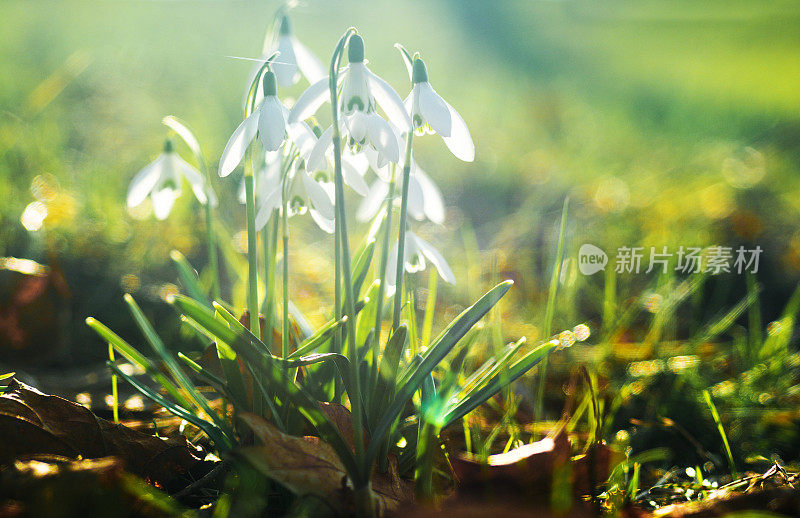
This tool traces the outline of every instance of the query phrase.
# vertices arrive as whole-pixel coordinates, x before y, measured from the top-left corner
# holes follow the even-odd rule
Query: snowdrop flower
[[[441,278],[448,283],[455,284],[455,276],[444,258],[431,244],[418,237],[412,231],[408,230],[405,237],[404,257],[404,267],[406,272],[413,273],[426,269],[426,259],[435,266]],[[386,272],[386,279],[388,291],[387,296],[391,295],[395,290],[398,253],[398,246],[396,242],[389,253]]]
[[[342,116],[340,120],[340,133],[347,135],[354,146],[368,145],[378,151],[381,163],[392,162],[397,163],[400,157],[400,149],[389,123],[377,114],[376,110],[379,105],[392,123],[405,131],[411,130],[411,120],[399,96],[391,86],[368,69],[364,57],[364,40],[358,35],[353,35],[348,42],[349,65],[338,74],[340,89],[339,101]],[[307,119],[316,112],[325,101],[330,99],[329,84],[327,77],[310,86],[299,98],[290,112],[288,120],[291,123]],[[309,164],[309,169],[321,169],[325,156],[332,144],[332,127],[329,127],[320,137]]]
[[[277,97],[276,75],[268,69],[263,76],[263,87],[264,97],[258,106],[234,131],[227,144],[220,160],[219,169],[219,176],[228,176],[240,163],[247,149],[257,134],[263,146],[266,151],[276,151],[285,140],[287,128],[286,119],[288,111]]]
[[[292,34],[290,21],[287,15],[281,15],[278,31],[269,47],[269,51],[264,53],[263,59],[265,60],[277,51],[279,55],[271,66],[277,80],[277,84],[282,88],[290,87],[297,83],[302,75],[312,84],[318,81],[326,76],[325,68],[317,57]],[[261,67],[261,63],[257,63],[249,75],[248,87],[251,85]]]
[[[334,185],[324,179],[324,175],[320,176],[320,181],[311,177],[306,170],[303,159],[299,159],[298,163],[290,170],[288,200],[288,216],[301,215],[308,212],[317,225],[327,233],[334,233]],[[282,209],[283,199],[282,194],[283,186],[280,180],[273,184],[266,194],[259,202],[259,208],[255,221],[257,230],[263,228],[274,211]]]
[[[408,204],[407,209],[409,214],[416,220],[421,221],[426,218],[432,222],[440,225],[444,223],[445,215],[444,203],[440,189],[422,169],[416,163],[412,157],[410,174]],[[372,185],[368,193],[362,201],[357,211],[356,216],[359,221],[367,221],[373,218],[378,212],[389,192],[389,184],[379,176]]]
[[[418,58],[413,61],[412,77],[413,87],[412,91],[405,101],[405,105],[410,112],[415,132],[420,135],[427,133],[438,133],[452,153],[458,158],[464,161],[470,162],[474,160],[475,148],[469,131],[463,119],[454,108],[443,99],[433,88],[429,82],[426,64]]]
[[[196,197],[201,204],[206,204],[210,198],[211,206],[216,207],[218,202],[215,194],[206,184],[200,172],[185,161],[174,151],[172,142],[167,140],[162,153],[152,162],[139,171],[130,184],[127,196],[127,204],[129,208],[138,206],[150,195],[154,213],[157,219],[162,220],[166,219],[170,213],[176,199],[180,196],[182,177],[188,181]]]

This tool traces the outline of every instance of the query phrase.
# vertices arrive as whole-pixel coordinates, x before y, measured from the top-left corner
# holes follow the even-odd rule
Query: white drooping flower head
[[[370,146],[378,152],[381,165],[390,162],[397,163],[401,157],[398,143],[388,122],[377,113],[378,106],[383,109],[390,121],[404,131],[411,131],[411,120],[399,96],[389,84],[370,71],[364,58],[364,43],[362,38],[357,34],[350,37],[348,44],[349,65],[338,74],[339,104],[341,115],[339,131],[348,138],[349,143],[355,147],[362,146]],[[330,100],[329,81],[327,77],[310,86],[299,98],[290,112],[288,122],[303,121],[313,115],[326,100]],[[332,145],[332,127],[329,127],[320,137],[309,164],[309,169],[322,169],[327,151]]]
[[[412,273],[423,271],[427,265],[426,260],[433,264],[442,279],[450,284],[455,284],[456,279],[451,269],[441,253],[429,243],[419,237],[408,229],[405,236],[404,256],[404,268],[406,272]],[[386,272],[387,296],[394,292],[396,281],[396,275],[398,255],[398,243],[396,242],[389,253]]]
[[[427,219],[434,223],[442,225],[445,219],[445,208],[441,191],[433,181],[416,163],[412,157],[409,181],[408,203],[407,207],[408,214],[416,220],[420,221]],[[389,193],[389,184],[379,174],[358,208],[356,216],[359,221],[368,221],[376,215]],[[400,195],[396,191],[395,196]]]
[[[288,210],[287,217],[309,213],[317,225],[327,233],[334,233],[334,187],[322,174],[317,178],[312,178],[306,170],[304,159],[299,158],[288,172],[289,176],[285,181],[289,182],[287,194]],[[256,228],[261,230],[268,221],[273,212],[282,210],[283,202],[283,183],[279,180],[258,202],[259,207],[255,222]]]
[[[271,70],[267,70],[263,77],[263,99],[247,118],[234,131],[226,145],[219,163],[219,176],[224,177],[229,175],[240,163],[248,147],[257,134],[266,152],[267,151],[274,151],[280,148],[286,137],[288,111],[277,97],[277,89],[276,76]]]
[[[430,84],[426,64],[419,58],[415,58],[413,62],[412,73],[413,88],[411,94],[405,99],[405,104],[411,115],[412,123],[415,131],[419,136],[428,133],[438,133],[452,153],[458,158],[464,161],[470,162],[474,160],[475,151],[474,144],[465,122],[458,112],[437,93]]]
[[[266,53],[267,56],[277,51],[279,55],[273,67],[279,86],[283,88],[290,87],[299,81],[301,74],[312,84],[325,77],[325,68],[317,57],[293,35],[289,18],[284,14],[280,18],[279,27],[271,51]]]
[[[313,84],[326,76],[325,69],[319,59],[304,45],[294,36],[288,15],[282,14],[277,22],[277,31],[273,31],[270,43],[265,45],[262,60],[266,60],[277,52],[279,56],[272,62],[272,69],[276,77],[278,86],[285,88],[293,86],[304,76],[309,83]],[[261,67],[261,62],[255,64],[249,75],[247,84],[248,89],[256,77]]]
[[[199,171],[182,159],[174,150],[172,140],[167,140],[162,153],[153,161],[137,173],[130,184],[127,196],[127,207],[132,208],[141,204],[150,195],[153,210],[157,219],[162,220],[166,219],[171,211],[175,201],[181,194],[182,178],[186,179],[190,185],[195,196],[201,204],[206,204],[209,200],[214,208],[219,203],[216,196]]]

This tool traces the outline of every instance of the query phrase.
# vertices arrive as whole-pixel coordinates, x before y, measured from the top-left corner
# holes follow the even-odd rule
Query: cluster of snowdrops
[[[122,370],[111,358],[110,368],[152,400],[203,431],[222,454],[240,447],[239,426],[252,425],[252,414],[280,434],[304,435],[309,428],[334,450],[353,490],[356,514],[371,515],[377,510],[370,480],[375,468],[386,471],[390,452],[399,460],[399,471],[413,474],[418,496],[432,496],[434,464],[440,430],[460,420],[560,347],[557,339],[526,349],[524,336],[467,374],[475,326],[512,286],[510,281],[501,282],[459,315],[437,336],[421,345],[414,320],[413,294],[404,289],[404,275],[434,266],[443,280],[454,284],[455,277],[442,254],[412,231],[414,221],[444,222],[444,206],[439,189],[413,159],[414,136],[437,133],[457,159],[474,160],[474,144],[463,118],[432,88],[424,60],[397,44],[412,84],[406,100],[366,66],[364,41],[354,28],[348,29],[338,42],[328,69],[293,35],[285,12],[280,12],[264,54],[251,73],[245,97],[243,120],[231,135],[219,161],[218,176],[227,177],[242,164],[244,172],[239,194],[246,210],[248,263],[246,313],[263,316],[263,329],[256,317],[243,324],[234,315],[243,311],[221,300],[213,210],[218,204],[198,141],[185,124],[171,116],[163,121],[193,154],[196,168],[179,156],[171,139],[166,142],[163,153],[134,177],[128,192],[127,205],[135,207],[149,198],[157,219],[167,218],[185,180],[205,210],[211,287],[202,286],[192,268],[182,259],[176,261],[190,297],[179,295],[169,300],[189,325],[214,342],[224,375],[220,378],[186,356],[169,351],[131,295],[125,296],[133,317],[169,375],[160,371],[154,362],[91,316],[86,322],[124,358],[145,370],[162,389],[157,392]],[[303,330],[289,293],[289,217],[308,213],[323,231],[334,234],[334,311],[329,321],[316,330]],[[359,249],[351,254],[345,206],[345,185],[362,197],[356,214],[358,220],[371,222]],[[352,422],[351,447],[317,402],[348,403]],[[231,403],[232,412],[214,410],[184,370],[189,369]],[[279,98],[279,89],[296,84],[303,75],[310,85],[290,108]],[[278,234],[282,239],[282,297],[276,297]],[[332,124],[325,128],[318,126],[316,114],[329,101]],[[392,320],[388,336],[381,337],[385,319]],[[259,231],[264,268],[259,272]],[[375,273],[373,282],[365,282],[369,272]],[[365,180],[372,170],[372,186]],[[398,210],[398,224],[391,224]]]

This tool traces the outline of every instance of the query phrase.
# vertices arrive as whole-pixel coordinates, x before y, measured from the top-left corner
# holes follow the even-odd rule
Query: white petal
[[[396,276],[398,249],[398,242],[395,242],[389,252],[388,257],[386,269],[386,278],[387,290],[391,289],[393,293],[395,287],[396,281]]]
[[[243,177],[240,182],[239,188],[237,192],[237,198],[240,204],[246,204],[246,189],[244,179]]]
[[[442,194],[438,187],[424,171],[414,164],[414,171],[413,175],[420,187],[423,193],[424,212],[427,218],[431,221],[437,224],[443,224],[445,219],[445,209]]]
[[[449,137],[452,131],[451,127],[452,125],[450,111],[446,102],[439,96],[428,82],[418,83],[417,93],[419,106],[423,120],[429,124],[434,131],[443,137]]]
[[[463,119],[454,108],[445,102],[450,112],[451,122],[451,132],[449,137],[443,137],[445,143],[452,153],[458,158],[463,161],[470,162],[474,160],[475,152],[474,144],[469,131]]]
[[[327,233],[333,234],[335,230],[335,221],[332,219],[327,219],[322,216],[318,211],[313,208],[309,208],[309,213],[314,221],[319,227],[321,229]]]
[[[335,216],[334,205],[328,191],[322,186],[314,180],[306,173],[301,171],[296,174],[302,175],[302,181],[309,199],[314,208],[326,219],[333,219]]]
[[[306,165],[307,170],[312,172],[325,169],[326,165],[326,157],[328,150],[332,145],[332,126],[329,126],[322,134],[319,138],[309,154]]]
[[[342,161],[350,163],[349,164],[357,170],[360,175],[365,175],[370,166],[369,161],[367,157],[364,153],[353,153],[348,148],[343,151]]]
[[[355,111],[348,115],[343,115],[344,123],[348,133],[356,142],[363,142],[367,136],[368,126],[368,120],[374,113],[370,114],[360,111]]]
[[[411,273],[415,273],[419,271],[423,271],[426,267],[425,255],[421,251],[418,245],[416,236],[409,229],[406,233],[406,244],[404,252],[405,258],[405,271]]]
[[[369,140],[383,158],[391,162],[397,163],[399,160],[399,149],[396,136],[387,122],[382,118],[373,112],[367,119],[367,129],[369,136]]]
[[[307,119],[314,114],[325,101],[330,99],[329,85],[328,77],[326,76],[308,87],[297,100],[291,110],[287,122],[291,124]]]
[[[262,200],[259,200],[259,209],[255,219],[255,226],[258,231],[265,226],[273,212],[281,206],[281,197],[282,193],[279,185],[275,188]]]
[[[260,108],[258,108],[238,126],[229,139],[223,152],[220,160],[218,173],[220,177],[226,177],[236,168],[241,161],[247,148],[250,144],[258,131],[258,123],[260,112]]]
[[[267,96],[261,104],[258,128],[259,138],[267,151],[274,151],[279,148],[285,139],[286,131],[286,124],[284,108],[276,96]]]
[[[189,164],[178,155],[173,153],[172,159],[175,167],[189,183],[196,197],[201,204],[205,205],[207,201],[205,182],[203,176],[199,171]],[[212,206],[214,206],[214,202],[212,199]]]
[[[147,196],[153,190],[161,175],[163,168],[163,160],[165,155],[162,154],[153,161],[138,172],[132,180],[127,193],[127,203],[128,207],[134,207],[142,203]]]
[[[409,179],[409,190],[408,194],[407,207],[409,214],[415,219],[419,221],[423,220],[425,216],[424,203],[424,194],[416,176],[412,174]]]
[[[155,215],[157,219],[162,220],[166,219],[171,211],[175,201],[180,194],[180,191],[172,188],[166,188],[153,191],[151,195],[152,207]]]
[[[287,126],[287,130],[290,138],[298,149],[302,157],[307,160],[317,141],[317,138],[313,131],[304,121],[301,121]]]
[[[363,173],[360,173],[358,169],[348,160],[346,155],[342,156],[342,161],[341,165],[344,182],[360,195],[365,197],[369,191],[369,187],[366,183],[363,177]]]
[[[306,78],[312,84],[321,79],[326,77],[325,69],[320,61],[308,48],[295,38],[291,36],[292,40],[294,53],[296,58],[297,64],[301,72]]]
[[[293,38],[287,35],[283,35],[278,38],[277,50],[280,54],[276,57],[271,66],[272,70],[276,76],[277,84],[284,89],[295,84],[299,78],[298,65],[293,46]]]
[[[375,172],[378,177],[385,182],[389,182],[391,178],[391,166],[385,162],[383,165],[379,166],[379,154],[373,147],[366,147],[362,149],[363,155],[367,158],[371,169]]]
[[[420,250],[430,261],[436,268],[443,280],[451,284],[455,284],[456,280],[454,274],[444,258],[432,245],[415,235],[411,234]]]
[[[411,119],[403,104],[402,100],[395,90],[385,81],[367,69],[367,76],[370,88],[370,92],[392,122],[398,127],[406,131],[410,131],[411,127]]]
[[[368,221],[376,215],[388,195],[389,189],[388,183],[381,180],[377,179],[370,188],[367,194],[361,202],[357,210],[356,217],[358,221]]]

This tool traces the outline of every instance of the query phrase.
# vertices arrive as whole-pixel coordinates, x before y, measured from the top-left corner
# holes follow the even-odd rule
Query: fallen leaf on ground
[[[59,397],[45,394],[13,379],[0,399],[0,465],[9,463],[17,459],[38,455],[54,455],[74,459],[78,458],[91,459],[112,456],[122,459],[127,470],[169,491],[179,490],[210,469],[210,464],[201,460],[201,453],[189,446],[185,439],[162,439],[101,419],[84,407]]]
[[[262,445],[244,449],[243,454],[254,466],[270,477],[288,488],[298,496],[307,495],[319,496],[326,501],[334,512],[346,514],[352,510],[353,495],[346,471],[337,454],[330,445],[318,437],[310,436],[298,437],[285,434],[272,424],[260,417],[252,414],[242,414],[242,419],[250,426]],[[376,497],[378,507],[383,510],[394,510],[403,502],[410,501],[413,497],[413,486],[411,482],[402,479],[398,476],[396,459],[391,456],[387,473],[374,473],[372,479],[372,490]]]

